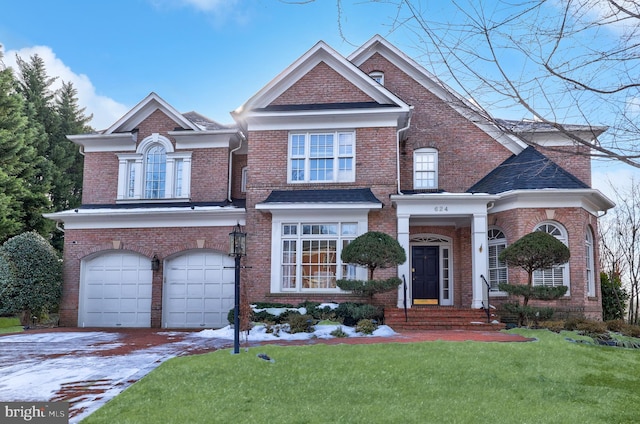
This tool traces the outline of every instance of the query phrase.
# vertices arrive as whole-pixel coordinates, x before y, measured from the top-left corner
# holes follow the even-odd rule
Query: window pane
[[[296,240],[283,240],[282,249],[282,289],[289,289],[296,288]]]
[[[333,146],[333,134],[312,134],[310,137],[310,158],[324,158],[333,157],[334,153]]]
[[[146,158],[145,193],[145,198],[163,198],[165,193],[166,169],[166,150],[161,146],[154,146],[148,152]]]
[[[291,156],[305,156],[305,135],[301,134],[291,135]]]
[[[333,159],[310,159],[310,181],[329,181],[333,180]]]
[[[353,155],[353,137],[352,133],[341,133],[338,135],[339,143],[339,156],[349,156]]]
[[[335,288],[337,259],[336,240],[302,240],[303,255],[302,259],[303,281],[303,288],[320,289]]]
[[[305,163],[304,159],[293,159],[291,162],[291,180],[294,181],[304,181],[304,163]]]
[[[176,160],[175,163],[175,196],[178,197],[182,196],[182,181],[183,165],[183,161],[181,160]]]

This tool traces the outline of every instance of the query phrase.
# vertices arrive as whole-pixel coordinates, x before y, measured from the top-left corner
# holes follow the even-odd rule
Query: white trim
[[[294,290],[290,290],[282,289],[281,283],[282,234],[282,225],[289,223],[315,224],[320,223],[357,223],[357,229],[355,237],[363,234],[368,231],[368,210],[361,210],[341,211],[332,213],[330,217],[325,213],[314,210],[309,211],[305,210],[272,211],[271,246],[271,274],[270,292],[279,294],[282,293],[344,293],[337,287],[333,289],[303,290],[301,285]],[[367,279],[367,272],[365,268],[359,267],[355,270],[357,279]]]
[[[109,134],[119,132],[131,131],[135,128],[150,115],[158,109],[183,128],[191,130],[201,130],[201,128],[187,119],[168,103],[155,93],[152,92],[142,100],[128,112],[105,131],[104,134]]]
[[[410,237],[409,245],[410,249],[408,253],[408,260],[410,268],[412,272],[410,276],[410,281],[412,281],[413,271],[414,267],[412,262],[413,256],[413,247],[418,246],[438,246],[439,248],[439,288],[439,304],[442,306],[452,306],[454,303],[455,284],[454,283],[454,267],[453,240],[449,237],[436,234],[426,233],[424,234],[415,234]],[[449,284],[449,297],[445,299],[443,294],[444,268],[444,257],[443,253],[444,249],[448,249],[449,257],[448,276]],[[408,288],[409,299],[413,304],[413,284],[411,283]]]
[[[502,212],[508,210],[524,208],[567,208],[572,207],[584,209],[593,215],[598,217],[598,212],[605,211],[614,207],[616,205],[597,189],[538,189],[536,190],[514,190],[498,194],[492,213]]]
[[[438,155],[439,153],[437,149],[425,147],[414,150],[413,155],[413,188],[417,190],[418,189],[438,189],[439,166]],[[434,158],[434,170],[430,171],[418,171],[417,166],[417,161],[418,157],[428,157],[431,156]],[[434,172],[434,186],[428,187],[418,186],[418,181],[417,177],[419,174],[419,172]]]
[[[80,145],[85,153],[104,152],[134,152],[136,149],[136,134],[128,132],[127,133],[107,134],[93,134],[67,135],[67,139],[78,145]]]
[[[103,229],[126,228],[153,228],[182,227],[212,227],[241,225],[245,226],[246,209],[231,207],[205,206],[195,206],[191,207],[182,207],[168,208],[164,207],[152,208],[140,208],[122,209],[118,208],[80,209],[47,214],[42,215],[46,218],[64,223],[65,229]]]

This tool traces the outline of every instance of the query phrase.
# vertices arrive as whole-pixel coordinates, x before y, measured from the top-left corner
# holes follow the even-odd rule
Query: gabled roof
[[[495,194],[518,190],[563,189],[589,189],[589,186],[539,152],[534,148],[530,146],[518,155],[513,155],[470,188],[467,192],[472,193],[486,193]]]
[[[183,129],[192,130],[199,130],[200,128],[194,123],[185,117],[155,93],[152,92],[110,127],[105,130],[103,134],[108,134],[125,132],[129,132],[136,128],[141,122],[158,109],[179,124]]]
[[[294,113],[301,110],[300,107],[282,107],[269,109],[269,105],[315,67],[321,63],[325,64],[335,71],[373,100],[374,105],[384,105],[383,110],[389,110],[389,105],[393,106],[405,113],[409,114],[410,108],[405,102],[383,86],[376,82],[357,67],[325,43],[320,41],[255,94],[242,105],[232,112],[232,116],[238,121],[244,121],[248,115],[263,112]],[[336,113],[343,109],[349,109],[353,104],[341,104],[327,109],[320,106],[307,105],[301,109],[306,111],[311,110]],[[372,110],[376,109],[370,106],[366,109]]]
[[[355,65],[360,66],[376,53],[384,57],[410,76],[433,94],[449,105],[461,115],[470,121],[513,153],[518,154],[527,147],[526,143],[515,136],[507,133],[493,123],[487,112],[481,109],[477,105],[461,96],[454,90],[436,77],[415,61],[379,35],[375,35],[347,58]]]

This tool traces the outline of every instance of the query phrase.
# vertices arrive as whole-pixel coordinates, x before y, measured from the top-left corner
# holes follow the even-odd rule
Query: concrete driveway
[[[53,329],[27,331],[23,333],[0,336],[0,401],[70,401],[70,423],[77,423],[169,358],[187,354],[202,353],[232,346],[231,341],[200,336],[198,332],[143,329],[106,330],[102,329]]]

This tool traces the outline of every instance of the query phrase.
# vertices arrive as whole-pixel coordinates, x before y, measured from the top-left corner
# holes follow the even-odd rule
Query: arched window
[[[145,154],[145,198],[150,199],[157,199],[165,197],[166,174],[166,150],[161,144],[152,144]]]
[[[421,148],[414,151],[414,189],[434,189],[438,188],[438,153],[436,149],[430,148]]]
[[[171,140],[157,133],[155,133],[140,142],[135,153],[118,153],[119,163],[119,168],[117,200],[121,201],[134,200],[174,199],[183,200],[190,197],[191,152],[175,152]]]
[[[534,271],[533,278],[533,285],[550,286],[558,286],[565,285],[569,288],[569,264],[565,262],[565,264],[547,269]],[[542,231],[552,235],[568,246],[568,239],[566,231],[559,223],[551,222],[545,222],[538,225],[533,231]]]
[[[587,290],[588,296],[592,297],[596,296],[595,279],[594,243],[593,238],[592,228],[588,227],[585,233],[585,247],[586,269]]]
[[[503,232],[497,228],[490,228],[488,231],[488,247],[489,267],[488,271],[490,288],[491,292],[499,292],[499,283],[508,283],[508,271],[506,263],[498,259],[499,255],[507,246],[506,238]]]

